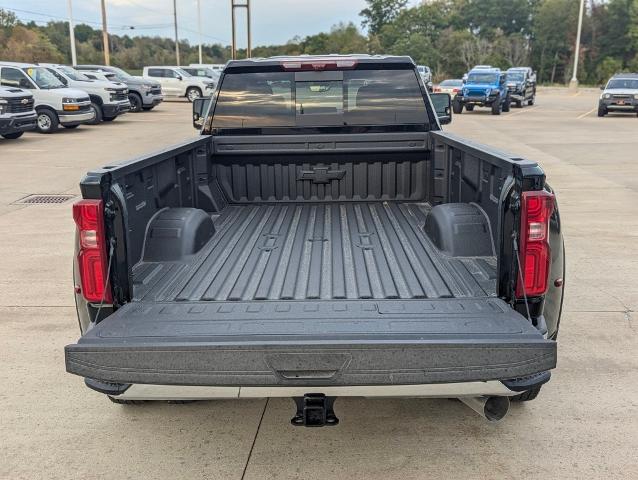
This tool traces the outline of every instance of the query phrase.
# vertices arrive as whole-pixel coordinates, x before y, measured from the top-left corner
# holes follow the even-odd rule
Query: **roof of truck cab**
[[[9,66],[19,68],[23,68],[36,67],[41,65],[31,63],[15,62],[4,61],[0,61],[0,66]]]
[[[501,71],[499,68],[495,68],[491,67],[493,68],[485,68],[471,69],[469,73],[477,72],[484,73],[501,73]]]
[[[254,58],[238,60],[231,60],[226,65],[226,69],[254,66],[278,66],[284,62],[297,62],[302,61],[304,62],[323,61],[355,60],[359,63],[377,64],[380,63],[405,64],[416,65],[411,57],[407,56],[374,55],[360,54],[345,55],[339,54],[330,54],[328,55],[310,55],[288,56],[276,56],[261,58]]]
[[[633,79],[638,78],[638,73],[619,73],[614,75],[610,78],[615,79],[623,79],[621,78]]]

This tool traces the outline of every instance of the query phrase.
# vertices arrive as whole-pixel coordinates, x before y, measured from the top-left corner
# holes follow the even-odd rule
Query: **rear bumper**
[[[521,378],[550,370],[556,366],[556,342],[546,339],[525,319],[499,299],[451,299],[380,302],[215,302],[206,306],[198,302],[132,304],[119,310],[85,334],[78,343],[65,347],[66,371],[82,376],[112,383],[240,387],[311,387],[420,385],[438,383],[480,382]]]
[[[510,389],[501,382],[497,381],[481,382],[379,386],[339,386],[317,387],[324,395],[334,397],[375,397],[438,398],[477,397],[486,396],[513,396],[521,393]],[[204,400],[226,398],[275,398],[302,397],[309,393],[307,387],[296,386],[288,387],[227,387],[205,386],[185,386],[142,384],[133,384],[122,393],[114,396],[123,400]]]
[[[0,134],[6,134],[23,131],[33,130],[36,126],[37,114],[34,112],[30,114],[19,114],[6,118],[0,118]]]

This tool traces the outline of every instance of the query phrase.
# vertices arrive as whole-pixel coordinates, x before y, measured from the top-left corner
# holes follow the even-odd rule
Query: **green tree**
[[[403,9],[407,4],[407,0],[365,0],[368,6],[359,13],[364,19],[362,23],[364,27],[366,27],[371,35],[375,35],[379,33],[383,27],[385,25],[393,21],[398,15],[401,9]]]

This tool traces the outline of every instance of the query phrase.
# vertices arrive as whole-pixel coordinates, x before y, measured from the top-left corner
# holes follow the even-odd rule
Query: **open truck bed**
[[[286,152],[263,155],[216,155],[216,163],[208,163],[210,144],[203,139],[152,159],[142,172],[126,165],[108,172],[128,224],[127,254],[131,257],[130,300],[86,332],[77,344],[66,347],[67,370],[87,378],[122,384],[229,386],[308,386],[421,385],[442,382],[469,382],[528,377],[555,367],[557,347],[528,320],[496,295],[500,280],[497,265],[500,189],[507,184],[508,164],[471,147],[464,157],[452,137],[439,137],[448,143],[439,147],[439,158],[422,153],[425,142],[393,141],[393,150],[408,147],[398,162],[396,152],[368,157],[342,153],[339,167],[349,173],[329,186],[299,181],[299,170],[326,172],[322,157],[296,168]],[[212,219],[211,233],[192,254],[175,253],[187,221],[189,192],[195,192],[188,179],[197,175],[197,158],[205,159],[206,179],[212,187],[200,191],[199,205],[208,204],[204,220]],[[432,201],[456,205],[465,224],[451,224],[455,241],[464,236],[488,246],[481,255],[460,255],[441,244],[426,224],[434,209]],[[457,179],[458,185],[432,182],[433,170]],[[287,191],[266,180],[281,177],[291,185]],[[386,176],[395,179],[391,185],[378,186]],[[213,148],[225,151],[224,141],[218,139]],[[472,175],[481,175],[483,181],[473,182]],[[457,162],[448,163],[454,149]]]
[[[440,131],[439,118],[449,118],[444,109],[436,113],[409,57],[339,57],[331,56],[314,61],[305,57],[289,62],[279,58],[232,62],[226,67],[208,116],[202,119],[204,135],[168,150],[90,172],[81,184],[83,200],[73,208],[79,239],[74,273],[82,282],[75,291],[83,337],[65,349],[67,371],[85,377],[88,386],[121,400],[211,398],[222,396],[298,396],[294,424],[336,424],[330,396],[353,395],[472,396],[482,412],[509,404],[502,396],[535,395],[556,364],[556,334],[562,296],[563,259],[559,220],[543,171],[536,163],[498,152]]]
[[[315,299],[396,299],[494,296],[496,289],[496,258],[492,256],[458,258],[446,256],[436,249],[424,231],[425,219],[431,207],[427,203],[416,204],[392,202],[350,203],[231,205],[214,217],[215,233],[205,246],[195,255],[181,261],[141,261],[133,271],[133,300],[154,301],[296,300]],[[167,227],[161,226],[164,235]]]

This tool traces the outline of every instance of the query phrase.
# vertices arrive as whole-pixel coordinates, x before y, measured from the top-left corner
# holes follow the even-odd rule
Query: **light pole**
[[[580,43],[584,9],[584,4],[585,0],[580,0],[580,4],[578,22],[576,41],[574,54],[574,58],[573,75],[570,81],[569,88],[572,89],[578,89],[578,83],[577,74],[579,58],[580,47]]]
[[[203,64],[202,51],[202,41],[201,20],[201,0],[197,0],[198,29],[199,41],[198,53],[199,55],[199,64]]]
[[[250,0],[244,0],[242,3],[237,0],[231,0],[231,11],[232,33],[231,58],[235,60],[237,56],[236,35],[236,15],[235,10],[239,8],[245,8],[247,16],[247,38],[248,42],[247,47],[247,58],[251,58],[251,42],[252,44],[251,30]]]
[[[103,39],[104,53],[105,65],[108,66],[110,65],[110,51],[108,34],[107,27],[106,8],[105,4],[105,0],[101,0],[102,25]]]
[[[176,0],[173,0],[174,18],[175,43],[176,65],[180,67],[180,58],[179,47],[178,32],[177,15],[176,4]]]
[[[72,64],[73,66],[77,65],[76,48],[75,42],[74,27],[72,9],[72,0],[68,0],[67,3],[68,12],[69,20],[69,28],[70,40],[71,56]]]

